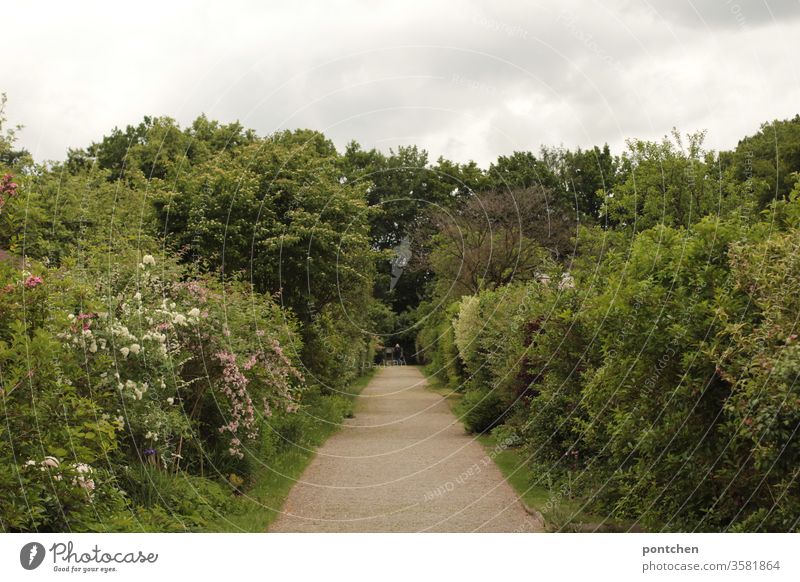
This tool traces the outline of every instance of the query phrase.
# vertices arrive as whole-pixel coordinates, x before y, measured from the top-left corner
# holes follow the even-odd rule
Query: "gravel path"
[[[469,436],[451,412],[444,398],[426,389],[424,377],[417,367],[403,366],[380,369],[358,399],[355,416],[320,448],[315,458],[290,493],[280,515],[269,530],[275,532],[518,532],[541,531],[541,527],[522,507],[517,497],[483,447]]]

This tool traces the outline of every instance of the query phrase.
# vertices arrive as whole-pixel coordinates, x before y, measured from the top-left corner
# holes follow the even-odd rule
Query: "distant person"
[[[400,365],[403,358],[403,354],[401,346],[399,344],[396,344],[393,350],[394,362],[395,365]]]

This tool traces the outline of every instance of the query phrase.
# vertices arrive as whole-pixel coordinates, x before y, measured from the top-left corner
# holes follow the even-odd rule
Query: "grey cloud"
[[[729,147],[764,120],[795,114],[800,89],[792,48],[799,26],[787,16],[795,13],[770,1],[776,22],[752,9],[747,31],[727,25],[729,2],[694,2],[711,30],[701,30],[682,4],[651,2],[654,11],[628,0],[497,3],[463,2],[307,2],[276,7],[259,3],[173,5],[157,19],[143,16],[153,7],[144,6],[130,19],[101,14],[100,4],[87,6],[83,22],[63,6],[30,21],[34,7],[19,3],[8,18],[29,23],[10,32],[12,45],[29,43],[29,49],[13,60],[7,51],[1,57],[11,121],[27,125],[22,142],[40,158],[62,158],[67,146],[84,146],[117,125],[137,122],[144,114],[172,116],[185,124],[202,112],[226,122],[236,119],[264,134],[289,126],[322,129],[341,147],[351,139],[386,150],[396,144],[415,143],[429,150],[433,160],[439,155],[486,164],[500,154],[547,145],[589,146],[607,141],[619,151],[627,137],[660,138],[675,124],[686,131],[707,128],[711,145]]]
[[[657,17],[666,19],[682,26],[697,28],[744,28],[768,25],[774,22],[798,19],[800,15],[800,2],[796,0],[649,0],[640,1],[632,0],[624,3],[626,9],[652,12]]]

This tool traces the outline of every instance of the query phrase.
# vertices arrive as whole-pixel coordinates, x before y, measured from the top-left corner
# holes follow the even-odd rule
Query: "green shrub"
[[[800,494],[797,464],[800,420],[800,350],[795,322],[800,309],[796,299],[800,278],[796,195],[788,201],[775,204],[763,223],[747,224],[737,216],[724,220],[705,218],[687,228],[657,226],[628,238],[584,230],[582,253],[570,270],[576,284],[537,283],[486,290],[461,302],[462,310],[455,322],[455,340],[472,382],[459,408],[469,431],[496,430],[501,437],[519,436],[534,473],[582,497],[590,508],[614,518],[633,519],[657,529],[715,531],[785,531],[797,528]],[[429,350],[440,355],[452,342],[441,333]],[[788,232],[775,232],[775,224]]]
[[[190,475],[165,471],[154,464],[148,463],[126,467],[119,471],[119,483],[121,488],[126,491],[133,506],[138,508],[139,515],[145,515],[153,510],[166,512],[174,522],[166,529],[188,531],[201,529],[211,520],[217,518],[220,512],[224,511],[231,498],[229,489],[209,479]],[[164,528],[163,522],[159,527]]]
[[[473,389],[466,392],[459,405],[459,412],[466,429],[470,432],[483,433],[488,432],[502,422],[507,410],[499,393],[494,390]]]

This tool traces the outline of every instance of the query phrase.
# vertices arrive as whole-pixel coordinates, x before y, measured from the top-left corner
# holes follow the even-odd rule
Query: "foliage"
[[[665,138],[661,143],[632,140],[628,141],[628,151],[623,156],[620,164],[622,177],[618,181],[615,187],[604,190],[605,201],[603,213],[611,223],[640,231],[662,224],[672,226],[689,226],[707,214],[715,214],[719,204],[719,177],[715,173],[717,164],[713,153],[704,151],[702,145],[705,136],[703,132],[687,135],[685,146],[683,138],[674,130],[671,139]]]
[[[452,322],[460,307],[458,302],[454,302],[445,310],[438,309],[432,304],[421,305],[417,312],[421,314],[425,311],[432,310],[426,317],[425,325],[420,331],[416,339],[416,351],[420,360],[426,364],[426,371],[440,380],[446,386],[453,389],[463,389],[463,380],[462,365],[455,342],[455,336]]]
[[[13,266],[3,262],[0,301],[0,358],[5,422],[2,431],[3,483],[16,494],[4,495],[1,514],[4,530],[93,530],[116,522],[129,506],[144,519],[136,504],[149,508],[139,489],[125,490],[127,471],[145,468],[164,479],[185,479],[179,471],[202,474],[204,465],[222,466],[244,456],[243,448],[255,446],[258,434],[275,410],[291,413],[298,408],[302,376],[288,358],[302,349],[292,322],[268,296],[256,299],[245,285],[186,277],[191,273],[166,259],[145,255],[139,260],[120,260],[105,271],[88,268],[85,274],[71,265],[18,275]],[[180,519],[201,523],[185,514]],[[22,481],[23,488],[9,486]]]
[[[69,150],[65,161],[37,165],[24,150],[15,149],[16,129],[8,127],[0,102],[0,400],[0,528],[4,531],[183,531],[213,527],[229,512],[271,518],[242,505],[234,495],[250,488],[271,504],[289,483],[270,475],[274,466],[298,475],[313,450],[353,409],[344,388],[371,367],[380,344],[398,341],[449,388],[466,392],[458,408],[468,430],[511,439],[535,490],[567,491],[604,515],[670,530],[790,531],[799,528],[800,341],[797,334],[800,215],[798,118],[768,123],[729,153],[705,150],[703,132],[651,142],[633,139],[619,158],[607,146],[584,149],[547,148],[501,156],[484,171],[473,162],[429,161],[427,152],[411,145],[384,153],[351,143],[341,154],[323,134],[309,130],[282,131],[263,138],[235,123],[224,125],[201,116],[185,129],[167,117],[148,117],[83,149]]]
[[[493,191],[471,197],[453,220],[441,220],[431,254],[431,265],[437,276],[436,295],[456,299],[462,295],[476,293],[482,289],[532,279],[548,267],[549,261],[569,255],[574,225],[567,215],[551,211],[548,204],[548,193],[540,189],[531,188],[516,192]]]
[[[794,174],[800,167],[800,114],[793,118],[764,123],[756,134],[746,137],[740,141],[734,151],[721,154],[721,159],[724,165],[731,170],[733,179],[745,187],[757,203],[756,209],[765,209],[772,201],[787,199],[795,184]]]
[[[50,531],[102,529],[102,522],[125,506],[122,493],[115,485],[113,472],[109,470],[108,461],[118,448],[121,423],[100,402],[107,394],[105,388],[86,383],[80,353],[65,346],[51,328],[68,327],[67,314],[54,312],[49,307],[61,291],[76,299],[85,289],[73,278],[26,273],[19,279],[9,264],[0,262],[0,392],[4,422],[0,428],[0,523],[3,531]]]
[[[466,429],[471,432],[481,433],[488,432],[502,421],[506,409],[499,394],[493,390],[474,389],[466,392],[460,403],[459,409],[460,417]]]
[[[154,203],[169,243],[184,252],[185,259],[201,261],[206,267],[230,277],[242,273],[260,292],[280,294],[281,304],[293,310],[303,324],[301,331],[308,349],[304,353],[304,362],[312,375],[325,385],[340,386],[358,371],[350,352],[341,348],[353,344],[352,329],[367,328],[375,259],[368,238],[369,211],[365,199],[365,184],[352,185],[343,180],[338,167],[338,155],[331,142],[315,131],[286,131],[262,140],[255,140],[201,162],[178,174],[173,182],[159,190]],[[340,360],[346,368],[344,376],[330,367],[332,357]],[[366,349],[363,342],[356,342],[362,352]]]
[[[584,497],[589,507],[603,514],[668,529],[783,531],[797,529],[797,431],[800,425],[796,379],[800,376],[794,293],[799,276],[797,199],[773,205],[761,222],[746,223],[735,213],[725,219],[706,217],[686,228],[657,225],[628,238],[590,228],[579,231],[580,253],[566,278],[551,270],[548,277],[522,285],[502,285],[462,298],[459,309],[435,321],[439,330],[450,321],[460,361],[465,362],[457,381],[469,385],[461,410],[467,430],[483,432],[504,421],[521,440],[538,488],[548,481]],[[438,333],[438,354],[450,344],[445,335]],[[428,325],[419,338],[432,337]],[[437,340],[428,351],[437,353]]]

